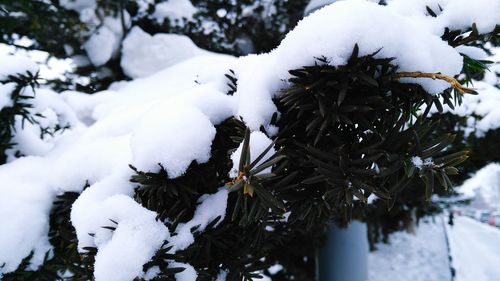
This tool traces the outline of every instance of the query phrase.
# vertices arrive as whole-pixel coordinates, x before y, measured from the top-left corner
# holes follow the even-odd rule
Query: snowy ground
[[[392,235],[390,240],[390,244],[381,244],[377,245],[378,250],[370,254],[369,259],[369,281],[446,281],[451,280],[451,275],[448,258],[445,234],[441,218],[436,218],[435,220],[429,219],[428,222],[424,222],[419,225],[416,235],[411,234],[404,232],[399,232]]]
[[[500,280],[500,230],[494,227],[479,222],[467,217],[462,216],[456,218],[454,227],[447,226],[452,256],[453,256],[453,264],[456,270],[456,281],[496,281]]]
[[[405,232],[394,233],[391,237],[391,245],[379,244],[377,251],[369,255],[369,281],[496,281],[500,280],[500,230],[467,217],[460,216],[455,218],[455,224],[450,227],[447,223],[443,224],[442,218],[437,217],[434,222],[430,220],[420,224],[416,236]],[[455,270],[455,278],[452,280],[448,259],[448,253],[444,229],[444,224],[447,231],[452,259],[452,265]]]

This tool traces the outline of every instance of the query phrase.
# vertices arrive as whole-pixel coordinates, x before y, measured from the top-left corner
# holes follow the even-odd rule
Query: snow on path
[[[456,271],[456,281],[496,281],[500,280],[500,230],[467,217],[456,217],[454,226],[447,225],[450,246],[453,259],[452,263]]]
[[[438,217],[434,219],[427,218],[419,224],[416,235],[410,234],[406,232],[399,232],[395,233],[390,236],[390,244],[377,244],[377,251],[369,254],[369,281],[447,281],[451,280],[451,275],[448,258],[446,242],[442,219]]]

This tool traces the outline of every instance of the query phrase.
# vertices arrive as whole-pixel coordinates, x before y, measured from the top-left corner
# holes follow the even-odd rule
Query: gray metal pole
[[[319,252],[317,262],[317,281],[368,281],[368,256],[369,248],[367,236],[367,228],[366,224],[358,221],[353,221],[346,229],[340,229],[332,224],[327,234],[326,242],[323,248]]]

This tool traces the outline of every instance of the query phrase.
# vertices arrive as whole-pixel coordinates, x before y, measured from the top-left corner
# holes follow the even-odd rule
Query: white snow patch
[[[449,112],[459,116],[468,117],[477,116],[477,119],[471,119],[465,130],[466,135],[473,133],[478,137],[482,137],[487,131],[500,128],[500,112],[497,110],[500,106],[500,89],[497,88],[488,83],[480,81],[474,81],[474,87],[478,94],[479,95],[464,95],[462,104],[453,110],[445,108],[444,112]],[[437,112],[437,108],[432,111]]]
[[[456,272],[455,281],[496,281],[500,275],[500,241],[500,231],[499,229],[463,216],[456,216],[453,226],[446,225],[448,233],[453,266]]]
[[[170,241],[171,245],[173,245],[172,252],[185,249],[194,242],[194,238],[191,232],[191,228],[199,225],[198,231],[203,232],[208,224],[219,216],[221,216],[219,223],[224,219],[226,212],[228,193],[227,188],[223,187],[219,189],[219,191],[213,194],[205,194],[198,200],[199,204],[196,209],[194,216],[189,222],[183,224],[179,224],[176,230],[177,235],[173,236]]]
[[[369,254],[369,281],[384,281],[388,280],[409,281],[436,281],[451,280],[451,276],[447,252],[444,228],[441,219],[435,219],[427,218],[425,222],[420,223],[415,234],[411,234],[404,232],[399,232],[395,233],[390,236],[390,244],[376,244],[377,250]]]
[[[28,71],[33,74],[33,75],[37,73],[39,69],[38,65],[33,62],[32,60],[25,56],[15,55],[0,55],[0,80],[6,80],[9,75],[14,75],[19,74],[26,75]]]
[[[457,189],[459,192],[469,197],[473,197],[477,195],[480,195],[490,207],[500,209],[500,163],[491,163],[477,171],[472,177],[468,179],[459,187]]]
[[[152,16],[158,20],[158,21],[162,22],[163,20],[168,18],[171,24],[183,25],[182,21],[183,19],[190,20],[192,19],[197,10],[192,4],[189,0],[170,0],[155,5],[155,11]]]
[[[250,163],[252,163],[259,155],[263,153],[266,149],[272,142],[265,134],[259,131],[255,131],[250,134],[250,145],[249,143],[250,151]],[[238,169],[242,151],[243,147],[243,141],[237,149],[231,156],[231,159],[233,163],[233,167],[230,172],[230,177],[234,178],[238,176]],[[255,167],[258,167],[258,165],[262,164],[266,161],[276,153],[274,147],[267,152],[263,158],[259,161]],[[258,173],[261,174],[265,174],[271,172],[272,167],[269,167],[264,170]]]
[[[5,107],[12,107],[13,103],[12,98],[11,100],[11,95],[14,90],[17,84],[13,83],[0,84],[0,109],[1,110]]]
[[[107,229],[100,228],[109,234],[109,237],[97,244],[98,252],[95,258],[95,269],[94,274],[97,281],[127,281],[143,275],[143,264],[149,261],[155,253],[161,246],[164,240],[168,238],[169,234],[167,229],[163,223],[155,219],[157,213],[147,210],[141,206],[130,197],[123,195],[118,195],[109,198],[103,202],[103,209],[118,223],[114,231]],[[114,223],[108,222],[108,225],[115,227]]]
[[[119,43],[113,32],[107,27],[103,26],[96,31],[83,46],[84,50],[85,49],[90,60],[95,66],[100,66],[104,64],[111,59],[112,55],[116,48]]]
[[[168,67],[204,52],[194,44],[189,37],[184,35],[172,34],[157,34],[152,36],[143,31],[141,28],[136,26],[128,33],[123,43],[122,52],[121,65],[126,75],[132,78],[144,77],[150,75]]]
[[[462,45],[462,46],[455,47],[455,48],[458,52],[467,56],[473,59],[478,60],[483,60],[487,58],[488,56],[488,54],[483,50],[477,47],[470,46],[466,46]]]
[[[198,110],[175,104],[165,104],[162,106],[157,106],[141,118],[137,127],[132,134],[131,148],[134,156],[132,164],[141,170],[148,171],[159,171],[160,168],[158,164],[162,164],[166,169],[170,178],[181,176],[193,160],[200,164],[208,161],[210,157],[211,145],[216,133],[216,130],[208,118]]]
[[[59,3],[61,6],[67,9],[72,10],[79,12],[80,12],[87,9],[94,9],[97,7],[96,0],[60,0]]]
[[[175,277],[177,281],[191,281],[196,280],[198,275],[196,271],[191,265],[183,263],[176,262],[172,262],[171,264],[170,262],[170,266],[175,267],[181,267],[185,268],[183,271],[175,274]]]

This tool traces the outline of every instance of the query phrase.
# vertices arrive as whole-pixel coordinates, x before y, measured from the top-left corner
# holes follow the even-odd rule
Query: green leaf
[[[250,175],[256,175],[260,172],[268,168],[273,166],[285,158],[287,157],[284,155],[280,155],[267,161],[260,165],[254,169],[250,171]]]

